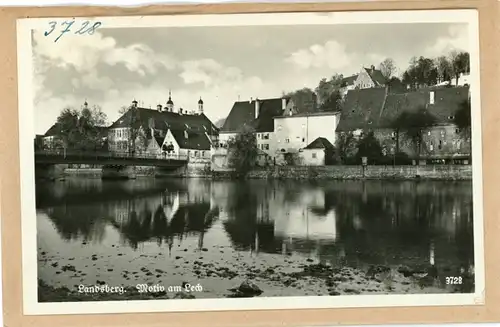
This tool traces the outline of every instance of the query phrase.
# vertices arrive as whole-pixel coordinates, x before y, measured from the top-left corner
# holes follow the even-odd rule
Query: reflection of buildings
[[[246,185],[221,185],[212,187],[218,192],[213,198],[225,213],[224,228],[236,248],[276,253],[299,253],[318,256],[320,260],[334,262],[340,259],[352,264],[361,262],[373,264],[428,264],[432,261],[441,264],[459,261],[465,264],[473,259],[472,222],[472,200],[470,184],[405,183],[369,182],[334,182],[319,186],[304,183],[284,182],[251,181]]]

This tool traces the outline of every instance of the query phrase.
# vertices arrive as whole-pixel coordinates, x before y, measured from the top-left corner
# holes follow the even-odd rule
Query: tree
[[[255,165],[258,154],[257,141],[253,130],[248,127],[244,127],[236,136],[228,141],[228,154],[229,166],[234,169],[237,177],[244,178]]]
[[[450,60],[452,69],[452,74],[455,79],[456,83],[455,83],[457,86],[459,78],[461,74],[466,74],[470,73],[470,58],[469,53],[465,52],[457,52],[455,51],[450,54]]]
[[[315,112],[317,108],[316,107],[317,104],[316,95],[312,89],[308,88],[304,88],[299,90],[285,94],[285,96],[291,98],[297,110],[301,113],[311,112]]]
[[[63,109],[57,119],[56,123],[58,127],[58,146],[61,146],[67,149],[75,149],[82,150],[95,149],[102,146],[103,134],[103,128],[105,127],[107,119],[106,114],[102,112],[101,107],[95,106],[90,109],[86,108],[79,110],[68,108]]]
[[[320,105],[319,108],[320,111],[340,111],[342,108],[343,100],[341,95],[339,91],[338,90],[334,90],[330,95],[327,100]]]
[[[339,91],[343,87],[342,83],[343,79],[343,75],[339,74],[335,74],[329,79],[323,78],[319,83],[315,90],[320,107],[331,98],[332,94]]]
[[[147,147],[148,139],[144,131],[141,127],[143,124],[140,117],[139,109],[132,106],[128,107],[124,106],[120,108],[119,113],[122,115],[120,119],[124,119],[124,123],[128,130],[127,133],[127,137],[126,144],[117,148],[119,149],[124,148],[130,155],[134,155],[137,152],[142,153]],[[149,129],[154,128],[154,122],[149,121],[148,124]],[[155,137],[152,134],[151,137]]]
[[[339,158],[341,163],[345,164],[350,162],[350,161],[354,156],[356,152],[356,138],[352,132],[342,132],[338,134],[335,146],[337,153],[338,158]]]
[[[380,63],[379,68],[383,76],[388,80],[396,73],[396,66],[394,60],[391,58],[386,58],[385,60]]]
[[[436,124],[437,120],[426,108],[422,106],[415,111],[404,111],[400,113],[392,123],[393,128],[397,128],[401,133],[410,143],[415,153],[417,159],[419,159],[424,146],[424,135],[426,131]]]
[[[379,142],[376,138],[373,131],[370,131],[362,136],[357,143],[357,150],[356,157],[358,162],[361,162],[361,157],[367,157],[368,163],[371,164],[376,164],[382,162],[383,157],[382,148]]]
[[[471,127],[472,119],[470,99],[463,101],[455,113],[454,118],[454,123],[457,127],[462,135],[469,143],[470,150],[472,155],[472,148]]]
[[[452,75],[452,67],[450,63],[450,62],[446,56],[441,56],[435,59],[435,65],[437,69],[438,77],[438,81],[440,82],[451,81]]]

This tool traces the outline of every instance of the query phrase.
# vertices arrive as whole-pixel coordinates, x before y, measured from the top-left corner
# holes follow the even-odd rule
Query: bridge
[[[90,150],[80,151],[59,149],[55,150],[39,150],[35,151],[35,165],[76,164],[101,165],[112,166],[150,166],[170,168],[178,168],[184,166],[188,161],[188,157],[183,155],[175,155],[167,154],[163,155],[147,154],[143,154],[124,152],[94,151]]]

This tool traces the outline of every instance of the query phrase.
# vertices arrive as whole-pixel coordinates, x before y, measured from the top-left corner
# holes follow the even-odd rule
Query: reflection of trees
[[[47,215],[49,219],[54,225],[61,236],[64,240],[74,240],[81,239],[85,241],[95,241],[99,242],[103,240],[105,233],[105,227],[108,221],[106,217],[107,212],[104,206],[85,207],[81,206],[74,206],[70,207],[65,205],[49,208],[44,211]]]
[[[210,203],[202,202],[198,203],[188,203],[180,205],[170,218],[165,213],[165,209],[160,202],[153,211],[146,203],[138,212],[132,210],[127,219],[120,221],[115,221],[113,225],[117,228],[125,239],[133,248],[137,248],[139,243],[151,240],[156,240],[158,244],[166,243],[172,245],[174,237],[182,240],[185,236],[194,234],[202,236],[214,223],[218,218],[218,207],[210,209]]]
[[[229,219],[222,223],[233,245],[238,249],[249,250],[247,249],[269,251],[274,252],[277,243],[274,234],[274,224],[269,217],[268,202],[270,198],[274,198],[274,194],[271,194],[272,190],[267,183],[258,188],[254,187],[249,183],[242,183],[229,194],[226,209]]]
[[[467,207],[466,203],[471,202],[471,192],[462,192],[471,184],[450,183],[442,184],[429,182],[417,183],[410,182],[406,183],[367,182],[358,184],[355,188],[348,189],[348,192],[338,192],[332,195],[336,200],[336,209],[339,217],[338,224],[340,240],[346,247],[346,255],[354,261],[359,259],[368,260],[372,263],[384,263],[417,260],[428,260],[430,244],[432,240],[436,240],[436,255],[454,252],[452,248],[468,249],[473,248],[472,235],[472,221],[462,214],[460,208]],[[460,260],[465,260],[454,254],[444,256]],[[472,261],[472,252],[465,255]],[[353,218],[359,219],[360,224],[355,224]],[[460,234],[464,235],[458,240]]]

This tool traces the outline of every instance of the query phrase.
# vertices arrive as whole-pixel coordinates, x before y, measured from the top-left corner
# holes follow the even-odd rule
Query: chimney
[[[371,68],[372,72],[375,71],[375,66],[373,65],[371,65]]]
[[[253,98],[251,96],[249,102],[250,104],[253,100]]]
[[[286,108],[286,99],[284,98],[282,98],[282,110],[284,111]]]
[[[179,114],[182,115],[183,113],[183,109],[181,108],[179,108]]]
[[[430,94],[429,103],[429,104],[433,105],[435,102],[435,93],[434,91],[430,91],[429,96]]]
[[[157,110],[160,112],[162,112],[162,105],[160,104],[157,105]]]
[[[259,115],[260,105],[258,98],[257,100],[256,98],[255,103],[255,119],[257,119]]]

